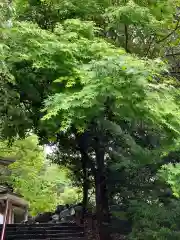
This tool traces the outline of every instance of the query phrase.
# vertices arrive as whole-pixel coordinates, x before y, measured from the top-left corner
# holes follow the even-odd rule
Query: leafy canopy
[[[46,164],[45,159],[45,155],[42,147],[38,146],[38,139],[36,135],[32,135],[23,140],[17,140],[13,142],[12,146],[8,146],[6,141],[0,141],[1,152],[0,150],[0,156],[5,157],[9,156],[15,159],[15,163],[11,164],[8,168],[11,170],[11,174],[7,176],[5,174],[3,178],[11,184],[15,192],[21,194],[29,203],[30,211],[32,215],[36,215],[36,214],[41,212],[54,210],[55,208],[60,202],[65,204],[68,198],[66,193],[68,189],[72,191],[71,195],[74,199],[77,194],[71,186],[71,182],[67,182],[67,173],[66,169],[60,168],[54,164],[50,166]]]

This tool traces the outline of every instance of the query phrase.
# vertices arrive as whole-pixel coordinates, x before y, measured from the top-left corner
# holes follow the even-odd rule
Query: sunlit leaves
[[[169,187],[170,185],[172,189],[175,196],[179,198],[180,196],[180,165],[179,163],[175,164],[170,164],[172,163],[165,165],[161,168],[159,172],[159,176],[168,183]]]
[[[108,29],[108,37],[114,41],[118,46],[122,46],[126,48],[126,50],[137,54],[141,56],[148,56],[153,57],[165,53],[164,45],[159,46],[158,44],[160,44],[169,40],[173,29],[177,30],[178,20],[174,22],[174,18],[177,13],[176,3],[170,0],[160,1],[143,1],[135,0],[137,1],[128,0],[126,1],[119,1],[116,5],[106,8],[104,16],[105,17]]]
[[[153,124],[161,126],[165,125],[179,134],[178,129],[179,119],[177,112],[178,107],[173,96],[173,88],[169,88],[169,86],[157,84],[152,80],[155,74],[156,75],[165,69],[163,63],[156,61],[143,61],[129,55],[119,55],[115,50],[114,57],[105,57],[99,61],[95,60],[85,67],[82,73],[82,89],[74,91],[73,95],[67,91],[64,93],[57,93],[48,100],[47,101],[47,114],[44,118],[48,119],[55,116],[59,113],[63,113],[65,117],[70,118],[70,120],[79,126],[78,119],[83,119],[90,122],[93,117],[103,114],[106,98],[109,97],[115,99],[113,113],[123,119],[142,119],[153,125]]]
[[[1,149],[0,152],[0,156],[11,157],[17,161],[9,166],[11,173],[8,177],[7,181],[12,185],[15,192],[20,194],[29,202],[30,211],[33,215],[44,211],[52,210],[56,205],[57,193],[54,189],[56,183],[52,181],[48,181],[44,178],[44,174],[42,171],[44,167],[45,161],[45,156],[42,147],[38,146],[38,141],[37,136],[33,135],[23,140],[17,140],[10,146],[7,145],[8,143],[4,141],[0,142]],[[5,174],[5,179],[7,178]]]

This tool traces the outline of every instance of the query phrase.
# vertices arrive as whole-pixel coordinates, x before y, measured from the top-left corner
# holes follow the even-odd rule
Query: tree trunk
[[[96,207],[97,221],[99,234],[100,240],[111,240],[110,227],[110,219],[109,208],[108,195],[106,179],[106,174],[104,162],[104,149],[101,149],[100,147],[96,149],[96,156],[97,170],[95,178],[96,192]]]
[[[83,186],[82,184],[83,192],[83,200],[82,204],[83,206],[81,218],[81,223],[84,223],[84,219],[87,207],[88,201],[88,193],[89,187],[88,170],[88,159],[89,161],[87,150],[88,152],[88,133],[85,132],[85,133],[79,135],[77,132],[76,135],[80,152],[81,154],[81,164],[83,175]]]
[[[83,171],[83,203],[82,201],[83,206],[82,213],[82,217],[81,222],[84,223],[84,219],[87,208],[88,201],[88,197],[89,183],[88,179],[87,164],[87,157],[85,152],[81,152],[82,169]]]

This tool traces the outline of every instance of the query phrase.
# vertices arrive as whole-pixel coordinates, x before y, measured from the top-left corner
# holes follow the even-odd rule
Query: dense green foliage
[[[65,204],[69,197],[66,188],[69,187],[71,191],[71,198],[76,198],[77,195],[76,190],[71,187],[71,182],[67,182],[67,170],[54,165],[49,166],[45,161],[45,157],[44,153],[43,148],[38,145],[38,141],[37,136],[32,135],[23,140],[17,140],[10,146],[6,145],[9,144],[3,140],[0,144],[1,149],[0,154],[1,157],[9,157],[16,160],[15,163],[11,164],[9,167],[11,174],[7,176],[5,172],[0,178],[5,181],[12,186],[15,192],[23,196],[29,203],[30,211],[32,215],[34,215],[41,212],[54,210],[56,206],[60,203]]]
[[[24,137],[31,132],[37,133],[41,144],[49,144],[54,146],[50,159],[62,167],[66,167],[71,170],[71,177],[74,183],[83,190],[83,205],[87,208],[89,192],[95,191],[97,223],[101,240],[110,240],[110,231],[114,228],[110,222],[109,211],[112,205],[117,205],[122,208],[132,226],[132,230],[128,237],[130,239],[178,239],[180,230],[177,223],[180,215],[178,178],[179,174],[179,134],[180,120],[178,60],[179,34],[179,8],[180,2],[176,0],[153,0],[149,1],[127,0],[112,1],[100,0],[91,0],[86,4],[82,1],[70,0],[66,1],[52,0],[35,1],[17,0],[5,6],[12,11],[3,11],[1,34],[1,43],[0,102],[0,123],[1,137],[11,140],[18,137]],[[49,190],[57,179],[49,179],[47,174],[43,176],[37,185]],[[25,173],[27,164],[22,155],[21,160]],[[64,194],[69,196],[71,190],[66,189]],[[41,204],[34,203],[37,209],[41,209]],[[66,199],[62,201],[71,202],[75,199]],[[25,179],[19,184],[27,184]],[[119,211],[111,212],[117,216]],[[33,167],[38,168],[35,161]],[[59,197],[56,191],[57,197],[52,195],[54,199]],[[29,188],[23,186],[24,191]],[[55,171],[54,176],[59,174]],[[32,180],[34,175],[32,170]],[[168,190],[170,186],[172,191]]]

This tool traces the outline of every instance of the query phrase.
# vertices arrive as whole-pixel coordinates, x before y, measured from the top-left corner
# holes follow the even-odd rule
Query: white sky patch
[[[45,155],[51,154],[53,151],[53,146],[45,145],[44,148]]]

